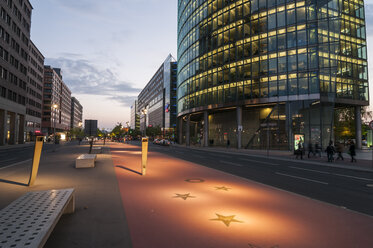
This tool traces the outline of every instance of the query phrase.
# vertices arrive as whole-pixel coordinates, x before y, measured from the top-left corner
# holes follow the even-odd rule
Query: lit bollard
[[[148,156],[148,138],[142,138],[142,169],[141,174],[144,175],[146,174],[147,156]]]
[[[28,186],[32,186],[34,183],[36,179],[38,171],[41,155],[43,145],[43,141],[44,137],[42,136],[37,136],[36,139],[34,148],[34,152],[32,168],[30,175]]]

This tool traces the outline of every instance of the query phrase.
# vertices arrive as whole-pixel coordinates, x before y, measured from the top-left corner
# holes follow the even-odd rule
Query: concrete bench
[[[43,247],[61,216],[65,214],[73,213],[75,209],[75,189],[62,189],[60,190],[54,190],[31,192],[25,194],[0,211],[0,248],[11,247],[24,247],[31,248]]]
[[[102,147],[92,147],[92,149],[91,153],[94,154],[98,154],[102,153]]]
[[[76,159],[75,168],[90,168],[95,167],[96,154],[82,154]]]

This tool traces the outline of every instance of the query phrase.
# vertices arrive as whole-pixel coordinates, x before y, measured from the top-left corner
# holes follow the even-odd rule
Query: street
[[[23,146],[20,147],[16,146],[12,147],[8,147],[4,149],[0,149],[0,170],[3,169],[17,165],[21,163],[32,161],[33,154],[34,150],[34,146],[35,145],[32,144]],[[76,143],[77,142],[67,142],[69,143],[55,145],[51,143],[44,143],[42,152],[45,153],[49,152],[53,152],[53,150],[55,150],[59,149],[59,147],[66,145],[72,145]],[[1,175],[1,170],[0,173]]]
[[[228,149],[224,154],[220,151],[207,150],[199,150],[176,146],[169,147],[165,146],[160,146],[151,144],[149,147],[150,151],[160,152],[177,158],[195,163],[268,185],[291,192],[295,193],[338,206],[373,216],[373,173],[312,164],[312,162],[308,163],[302,163],[295,161],[286,161],[275,158],[266,158],[242,154],[231,154]]]

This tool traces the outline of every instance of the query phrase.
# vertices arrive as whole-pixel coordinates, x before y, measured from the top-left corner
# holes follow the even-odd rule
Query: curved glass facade
[[[320,103],[320,119],[324,110],[323,104],[333,109],[368,105],[368,80],[364,4],[363,0],[308,0],[304,1],[284,0],[178,0],[178,116],[183,118],[187,115],[207,110],[215,113],[227,108],[240,106],[244,108],[268,105],[273,110],[274,106],[282,105],[288,103],[313,106]],[[237,125],[234,126],[233,132],[237,132]]]

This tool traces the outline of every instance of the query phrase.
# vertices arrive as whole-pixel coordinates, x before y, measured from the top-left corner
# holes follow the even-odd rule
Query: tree
[[[125,132],[125,131],[121,123],[117,123],[117,124],[113,129],[111,132],[111,135],[112,137],[121,138],[124,136]]]
[[[73,139],[79,138],[83,138],[85,135],[83,129],[78,127],[74,127],[76,128],[72,128],[70,131],[70,137]]]
[[[336,109],[334,113],[334,131],[336,140],[341,139],[346,140],[355,138],[355,113],[354,108],[343,108],[339,109]],[[372,119],[372,111],[369,111],[368,107],[364,107],[361,109],[362,121],[362,136],[366,136],[368,128],[369,121]]]

